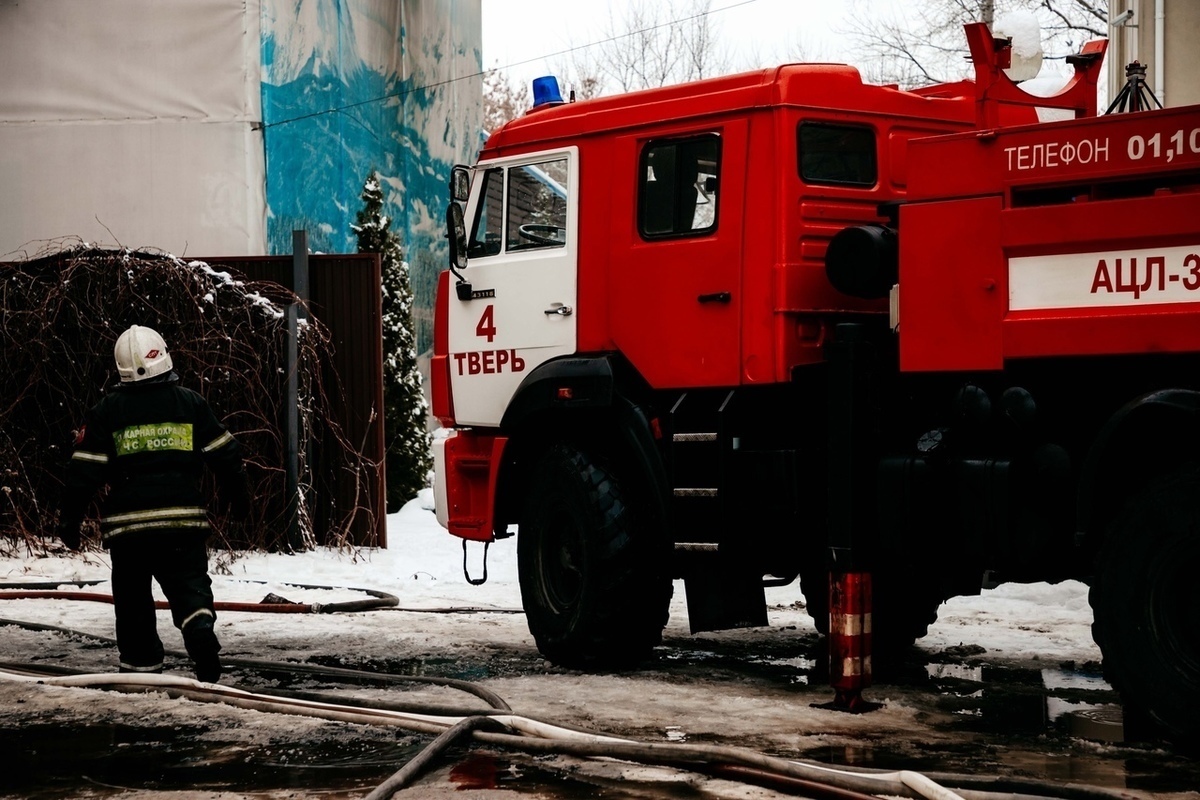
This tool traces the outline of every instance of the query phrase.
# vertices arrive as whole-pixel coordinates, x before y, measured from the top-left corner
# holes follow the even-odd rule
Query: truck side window
[[[508,171],[506,245],[508,251],[564,246],[567,242],[568,161],[563,158],[539,163],[512,167]]]
[[[640,164],[638,220],[641,237],[649,239],[673,236],[701,235],[716,230],[720,158],[720,137],[714,133],[680,140],[651,142],[643,149]]]
[[[836,185],[873,186],[877,179],[877,168],[875,134],[871,128],[820,123],[802,122],[798,125],[797,138],[798,168],[800,176],[806,183]]]
[[[488,169],[483,178],[484,184],[472,229],[471,238],[468,243],[468,258],[476,258],[495,255],[501,251],[502,212],[503,192],[503,169]]]

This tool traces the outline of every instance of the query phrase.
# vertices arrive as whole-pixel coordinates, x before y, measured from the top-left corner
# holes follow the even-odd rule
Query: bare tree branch
[[[868,72],[883,76],[886,81],[906,86],[956,80],[967,76],[969,69],[963,25],[981,21],[991,27],[1000,16],[1018,10],[1037,13],[1042,26],[1044,48],[1049,59],[1062,58],[1077,51],[1085,41],[1106,36],[1108,0],[927,0],[923,3],[904,6],[900,16],[885,16],[869,13],[873,8],[859,0],[850,33],[867,58]]]
[[[514,83],[506,71],[496,68],[486,74],[483,82],[484,104],[484,128],[488,131],[494,131],[507,122],[523,114],[531,105],[529,88],[523,84]]]
[[[1041,7],[1049,14],[1059,20],[1055,30],[1081,32],[1092,38],[1105,38],[1107,34],[1108,2],[1093,2],[1089,0],[1074,0],[1065,7],[1062,0],[1042,0]]]
[[[611,12],[601,41],[591,46],[575,43],[567,74],[581,97],[590,97],[610,91],[626,92],[711,77],[728,71],[730,62],[711,14],[711,0],[670,0],[666,2],[635,0],[618,19]]]

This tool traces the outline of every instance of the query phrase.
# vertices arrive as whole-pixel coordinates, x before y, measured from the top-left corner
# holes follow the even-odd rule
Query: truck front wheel
[[[646,529],[614,475],[571,445],[562,443],[552,446],[534,468],[518,531],[518,568],[522,599],[530,630],[541,653],[552,662],[567,667],[630,666],[645,658],[660,641],[667,618],[672,587],[661,547],[656,546],[655,532]]]
[[[1127,705],[1145,713],[1173,736],[1188,739],[1200,737],[1200,590],[1197,586],[1197,568],[1200,563],[1200,471],[1190,469],[1176,473],[1134,497],[1113,524],[1100,554],[1089,598],[1094,612],[1093,637],[1103,653],[1106,678],[1122,695]]]

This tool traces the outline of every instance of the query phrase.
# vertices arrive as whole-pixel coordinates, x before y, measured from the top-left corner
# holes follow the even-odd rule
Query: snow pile
[[[993,26],[993,34],[998,37],[1011,37],[1011,67],[1005,71],[1009,78],[1016,82],[1026,81],[1035,78],[1041,70],[1043,55],[1040,26],[1036,14],[1027,10],[1014,10],[998,17]]]

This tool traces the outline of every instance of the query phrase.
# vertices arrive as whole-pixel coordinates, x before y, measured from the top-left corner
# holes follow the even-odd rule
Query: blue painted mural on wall
[[[442,220],[446,203],[448,175],[453,164],[474,159],[482,117],[480,0],[264,0],[262,34],[262,97],[266,159],[267,236],[269,253],[291,253],[293,229],[306,229],[313,252],[354,252],[356,239],[351,226],[361,205],[360,196],[365,179],[374,170],[380,174],[393,227],[402,238],[416,297],[419,347],[429,345],[429,313],[436,276],[445,263]]]

